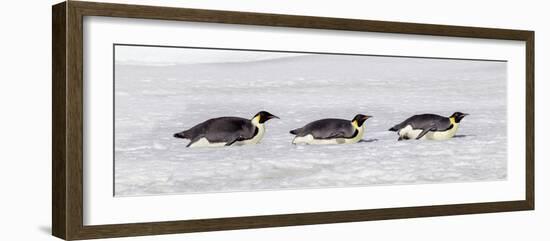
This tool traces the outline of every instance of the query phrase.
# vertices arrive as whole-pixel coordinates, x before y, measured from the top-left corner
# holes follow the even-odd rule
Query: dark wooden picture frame
[[[302,225],[423,217],[528,210],[534,210],[534,32],[530,31],[422,24],[284,15],[174,8],[87,2],[68,1],[53,6],[52,23],[53,28],[52,45],[53,116],[52,183],[52,231],[54,236],[68,240],[179,233]],[[425,35],[524,41],[526,45],[525,53],[526,63],[526,114],[525,199],[520,200],[466,204],[426,206],[307,213],[207,219],[89,226],[83,224],[83,68],[83,16],[99,16],[203,22],[322,29]]]

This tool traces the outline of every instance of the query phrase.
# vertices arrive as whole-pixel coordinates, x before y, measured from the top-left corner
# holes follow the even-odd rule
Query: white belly
[[[190,148],[203,147],[218,147],[225,146],[226,143],[225,142],[221,142],[213,143],[209,142],[206,138],[202,138],[200,139],[189,146]]]
[[[454,124],[453,128],[446,131],[438,132],[430,132],[425,135],[426,139],[433,140],[447,140],[453,137],[456,133],[458,129],[458,124]]]
[[[315,139],[311,134],[304,136],[300,137],[296,137],[294,138],[292,143],[295,144],[311,144],[316,145],[335,144],[341,144],[345,143],[345,142],[344,138],[326,139]]]
[[[339,144],[351,144],[356,143],[362,139],[364,132],[364,126],[359,128],[359,132],[355,137],[351,138],[345,138],[323,139],[315,139],[311,134],[301,137],[298,136],[293,139],[292,143],[295,144],[305,144],[318,145]]]
[[[446,131],[434,132],[429,132],[421,138],[419,139],[436,140],[446,140],[452,138],[456,133],[458,129],[458,124],[454,124],[453,128],[450,129]],[[402,138],[407,139],[416,139],[420,133],[423,131],[418,129],[414,129],[409,125],[405,126],[407,127],[401,129],[398,133]]]

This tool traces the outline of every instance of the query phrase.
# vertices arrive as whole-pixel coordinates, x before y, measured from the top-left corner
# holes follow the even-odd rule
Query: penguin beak
[[[363,118],[363,120],[366,120],[373,117],[374,116],[365,115]]]
[[[260,123],[263,123],[271,119],[280,119],[280,118],[276,116],[269,113],[267,113],[267,114],[260,117]]]

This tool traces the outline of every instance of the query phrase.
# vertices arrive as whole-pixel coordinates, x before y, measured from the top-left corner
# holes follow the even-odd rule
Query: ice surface
[[[182,64],[164,66],[127,64],[115,64],[115,196],[243,191],[383,185],[501,180],[506,179],[506,62],[329,55],[308,55],[240,63]],[[184,148],[188,141],[174,138],[173,134],[210,118],[222,116],[237,116],[250,118],[259,110],[266,110],[282,118],[267,121],[267,132],[260,144],[240,147],[205,148]],[[350,145],[314,146],[291,146],[292,135],[287,132],[314,120],[328,117],[350,119],[357,113],[369,114],[375,117],[368,120],[364,141]],[[428,113],[450,115],[455,111],[470,113],[462,122],[456,137],[447,141],[397,141],[397,134],[386,130],[413,114]]]

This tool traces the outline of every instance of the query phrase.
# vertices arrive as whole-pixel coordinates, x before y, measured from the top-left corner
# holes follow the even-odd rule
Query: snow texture
[[[433,183],[505,180],[507,171],[506,104],[506,62],[314,54],[298,56],[282,53],[280,58],[239,62],[155,65],[115,62],[115,196],[125,196],[292,189]],[[187,140],[173,138],[173,134],[211,118],[223,116],[236,116],[250,118],[260,110],[266,110],[280,117],[266,122],[266,134],[260,144],[237,147],[199,148],[186,148]],[[350,119],[359,113],[375,116],[366,122],[367,126],[363,141],[351,145],[299,146],[290,144],[293,137],[288,131],[324,117]],[[456,137],[446,141],[397,141],[397,134],[387,130],[392,126],[415,114],[432,113],[448,116],[457,111],[471,114],[462,121]],[[215,54],[223,54],[221,50],[202,50]]]

